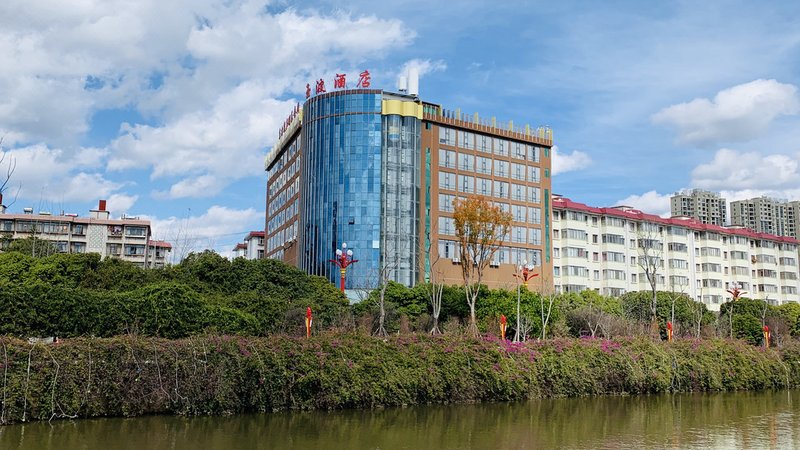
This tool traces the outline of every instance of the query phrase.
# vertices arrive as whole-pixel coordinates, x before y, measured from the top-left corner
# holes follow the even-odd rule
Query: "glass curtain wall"
[[[384,115],[383,120],[383,157],[384,163],[382,172],[383,196],[382,200],[384,225],[382,239],[383,257],[381,264],[389,279],[396,281],[407,286],[413,286],[418,278],[419,254],[419,243],[417,239],[419,235],[420,183],[420,131],[421,121],[415,117],[395,115]]]
[[[301,239],[299,251],[300,267],[308,273],[325,277],[339,285],[339,269],[328,260],[334,259],[336,249],[345,241],[359,262],[348,268],[346,289],[361,289],[375,286],[381,262],[381,182],[382,178],[381,91],[359,90],[328,93],[312,98],[304,104],[303,145],[303,177],[305,182],[301,190]]]

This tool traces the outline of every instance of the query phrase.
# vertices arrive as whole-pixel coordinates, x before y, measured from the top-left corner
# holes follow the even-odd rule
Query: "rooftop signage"
[[[371,76],[368,70],[364,70],[359,74],[359,78],[356,84],[356,88],[368,88],[371,84]],[[347,74],[344,73],[340,74],[337,73],[333,80],[333,89],[347,89],[347,84],[346,80]],[[314,95],[316,95],[327,92],[324,79],[322,78],[315,81]],[[310,83],[307,83],[306,88],[306,99],[310,98],[312,95],[312,88]]]

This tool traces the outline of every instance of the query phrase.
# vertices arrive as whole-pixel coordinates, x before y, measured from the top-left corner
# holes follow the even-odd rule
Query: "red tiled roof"
[[[600,215],[620,217],[631,220],[652,222],[670,226],[680,226],[697,231],[709,231],[729,235],[735,235],[755,239],[760,239],[795,244],[800,244],[798,240],[788,236],[778,236],[770,234],[757,232],[747,228],[731,227],[726,227],[710,224],[704,224],[690,217],[682,216],[667,218],[645,213],[639,210],[623,206],[611,207],[594,207],[581,203],[575,202],[565,197],[557,197],[552,199],[552,205],[554,209],[573,210]]]
[[[249,240],[254,237],[265,237],[265,232],[263,231],[251,231],[247,236],[245,239],[245,241]]]
[[[244,243],[237,243],[233,250],[243,249],[247,249],[247,245]]]
[[[169,243],[165,241],[155,240],[150,240],[148,243],[149,246],[151,246],[159,248],[166,248],[171,249],[172,245]]]

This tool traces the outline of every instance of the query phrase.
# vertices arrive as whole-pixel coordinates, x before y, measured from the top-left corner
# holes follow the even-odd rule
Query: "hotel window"
[[[456,168],[456,152],[442,149],[439,149],[439,167]]]
[[[519,201],[526,201],[526,186],[512,183],[511,186],[511,199]]]
[[[511,205],[512,217],[514,221],[521,222],[526,222],[526,207],[522,206],[515,205]]]
[[[476,172],[484,174],[491,174],[492,161],[491,158],[482,157],[477,155],[476,160]]]
[[[528,200],[531,202],[536,203],[540,203],[540,196],[541,192],[539,187],[528,186]]]
[[[447,194],[439,194],[439,211],[446,212],[453,212],[453,203],[455,199],[455,195]]]
[[[534,224],[541,224],[541,209],[536,207],[528,207],[528,219],[529,223]]]
[[[471,176],[459,175],[458,180],[459,191],[466,193],[474,193],[474,177]]]
[[[439,256],[443,258],[450,259],[458,260],[456,255],[457,249],[456,242],[452,241],[446,241],[440,240],[438,247],[439,252]]]
[[[482,135],[476,135],[476,150],[484,152],[491,153],[492,149],[492,141],[490,137]]]
[[[509,194],[509,183],[500,181],[494,181],[494,197],[499,198],[508,198]]]
[[[455,174],[446,172],[440,172],[439,177],[439,188],[453,190],[455,189]]]
[[[526,235],[528,230],[524,227],[512,227],[511,234],[511,238],[512,242],[517,243],[525,243],[527,237]]]
[[[512,145],[512,157],[519,159],[526,159],[527,148],[526,144],[520,143],[515,141]]]
[[[511,178],[524,181],[526,178],[526,166],[522,164],[511,163]]]
[[[541,203],[541,197],[542,191],[538,187],[532,186],[528,186],[528,201],[534,203]]]
[[[455,235],[455,231],[454,220],[453,218],[445,217],[439,217],[438,223],[439,227],[438,232],[442,234]]]
[[[536,228],[532,228],[530,229],[529,230],[529,243],[535,245],[541,245],[541,229]]]
[[[494,176],[507,177],[508,175],[509,167],[509,163],[505,161],[501,161],[495,160],[494,163]]]
[[[528,146],[528,160],[535,163],[539,163],[540,162],[540,158],[539,147],[535,146]]]
[[[529,171],[529,175],[528,180],[531,182],[536,182],[536,183],[540,182],[540,170],[538,167],[534,167],[530,166],[532,167],[528,167]]]
[[[509,152],[509,142],[502,139],[494,138],[494,153],[497,155],[508,156]]]
[[[476,180],[476,193],[485,196],[491,196],[492,181],[491,180],[478,177]]]
[[[473,133],[462,131],[459,134],[459,142],[458,144],[460,148],[469,149],[471,150],[474,149],[474,137]]]
[[[474,170],[475,158],[471,155],[462,153],[458,155],[458,166],[459,170],[473,172]]]
[[[455,146],[455,130],[448,128],[440,127],[439,131],[440,137],[440,144],[445,144],[451,146]]]

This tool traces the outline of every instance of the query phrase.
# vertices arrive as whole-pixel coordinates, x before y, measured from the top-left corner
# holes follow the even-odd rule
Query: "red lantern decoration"
[[[312,311],[310,307],[308,307],[306,313],[305,321],[307,336],[307,338],[310,338],[311,332],[311,328],[313,320]]]

